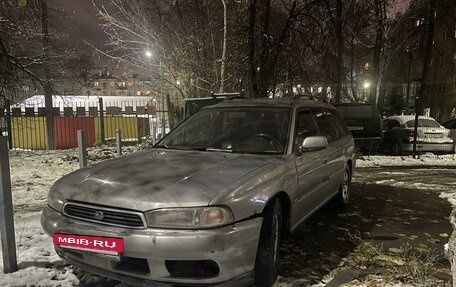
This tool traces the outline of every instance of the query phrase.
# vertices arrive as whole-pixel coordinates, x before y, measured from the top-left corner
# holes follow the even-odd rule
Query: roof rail
[[[211,92],[211,96],[214,97],[220,97],[228,99],[233,99],[244,98],[245,91],[243,90],[239,91],[241,92],[222,93],[217,93]]]
[[[319,101],[323,102],[328,103],[328,100],[322,97],[322,95],[313,95],[303,94],[301,95],[296,95],[292,98],[297,99],[306,99],[310,100]]]

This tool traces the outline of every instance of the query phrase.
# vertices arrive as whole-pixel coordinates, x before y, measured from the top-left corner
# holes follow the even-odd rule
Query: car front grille
[[[64,206],[63,211],[64,215],[75,218],[83,220],[121,227],[136,228],[146,228],[145,219],[143,214],[139,212],[104,207],[91,205],[72,202],[67,202]]]

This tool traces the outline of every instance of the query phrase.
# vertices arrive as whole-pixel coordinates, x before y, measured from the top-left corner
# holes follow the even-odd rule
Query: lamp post
[[[159,63],[159,71],[160,83],[159,81],[160,86],[159,91],[159,96],[160,94],[162,105],[161,103],[162,121],[162,128],[161,137],[163,137],[165,135],[166,131],[166,121],[165,116],[166,118],[165,109],[165,98],[163,94],[163,82],[162,63],[160,58]],[[148,50],[145,51],[145,56],[149,59],[151,59],[153,55],[152,51]]]
[[[367,97],[366,94],[367,92],[365,91],[369,91],[371,86],[371,84],[367,79],[365,82],[364,80],[363,87],[364,91],[363,92],[364,98],[363,96],[364,100],[363,98],[364,101]]]

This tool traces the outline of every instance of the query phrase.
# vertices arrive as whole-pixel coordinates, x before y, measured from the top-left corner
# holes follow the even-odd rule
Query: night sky
[[[99,26],[99,21],[96,13],[96,9],[93,7],[92,0],[65,0],[63,1],[58,1],[58,5],[70,16],[66,22],[68,22],[67,27],[70,27],[70,41],[79,42],[83,43],[84,40],[99,48],[103,48],[104,43],[106,39],[103,32]],[[96,5],[105,4],[109,2],[108,0],[95,0]]]

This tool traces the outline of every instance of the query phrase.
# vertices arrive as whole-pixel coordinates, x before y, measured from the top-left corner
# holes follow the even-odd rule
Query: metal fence
[[[86,130],[87,145],[92,146],[115,140],[115,133],[118,128],[122,131],[122,141],[140,142],[150,137],[155,138],[163,127],[157,125],[158,122],[166,122],[166,110],[157,112],[154,101],[147,99],[120,99],[116,100],[90,97],[74,97],[70,99],[61,97],[59,101],[54,99],[51,121],[47,120],[44,101],[36,96],[28,100],[5,108],[0,116],[3,120],[3,130],[9,137],[10,148],[17,149],[50,149],[47,134],[49,130],[47,125],[52,123],[53,140],[54,148],[59,149],[73,148],[77,146],[77,130]]]

